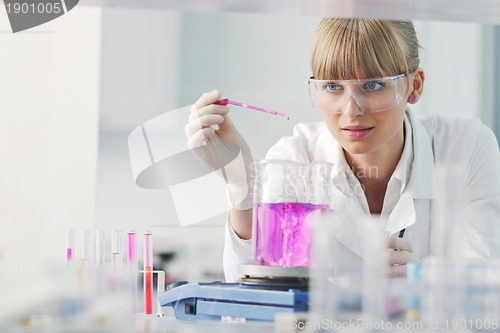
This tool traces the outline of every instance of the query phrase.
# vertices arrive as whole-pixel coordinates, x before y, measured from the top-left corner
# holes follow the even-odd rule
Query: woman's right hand
[[[214,171],[221,169],[225,180],[228,203],[231,209],[229,218],[231,227],[240,238],[249,239],[251,236],[253,196],[249,184],[252,175],[250,165],[253,161],[249,146],[233,124],[229,116],[229,107],[215,104],[214,103],[221,99],[221,93],[215,90],[204,94],[192,106],[188,124],[185,127],[188,147],[207,165]]]
[[[203,94],[192,107],[189,122],[185,128],[186,135],[188,139],[188,147],[208,166],[214,171],[221,169],[226,185],[226,191],[228,195],[228,205],[235,210],[249,210],[252,206],[253,200],[249,185],[252,175],[250,166],[253,160],[249,146],[234,125],[229,117],[229,107],[215,104],[214,103],[221,99],[221,93],[217,90]]]
[[[188,124],[185,127],[185,132],[188,140],[187,143],[188,147],[193,150],[200,159],[211,168],[215,170],[226,166],[237,157],[240,151],[244,159],[251,159],[250,149],[245,141],[232,122],[229,116],[229,107],[215,104],[214,103],[221,99],[221,93],[215,90],[211,92],[205,93],[192,105]]]

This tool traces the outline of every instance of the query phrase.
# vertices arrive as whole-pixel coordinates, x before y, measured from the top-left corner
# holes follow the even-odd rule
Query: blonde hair
[[[389,21],[370,19],[350,19],[324,18],[317,29],[313,42],[312,63],[312,73],[315,79],[354,79],[392,76],[411,71],[419,66],[419,45],[413,23],[409,21]]]

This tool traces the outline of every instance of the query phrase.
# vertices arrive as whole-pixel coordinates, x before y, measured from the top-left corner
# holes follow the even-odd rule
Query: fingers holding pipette
[[[196,120],[203,117],[213,115],[218,115],[223,116],[229,112],[229,107],[225,106],[213,104],[221,97],[221,93],[215,90],[209,93],[205,93],[192,105],[191,110],[190,117],[190,121]]]
[[[204,94],[192,105],[188,123],[185,127],[185,133],[188,139],[187,143],[190,148],[194,148],[202,146],[206,146],[211,150],[204,153],[212,155],[217,154],[218,146],[225,146],[227,151],[234,151],[236,146],[245,151],[249,150],[248,146],[232,122],[228,115],[229,111],[229,107],[215,103],[221,99],[221,92],[214,90]]]
[[[220,98],[221,93],[215,90],[209,93],[205,93],[192,105],[188,123],[185,127],[185,133],[188,139],[188,145],[192,147],[200,146],[198,144],[215,133],[213,126],[219,125],[225,121],[224,116],[229,112],[229,108],[223,106],[211,104]]]
[[[215,103],[221,99],[221,92],[214,90],[203,94],[192,106],[188,125],[186,127],[186,134],[188,137],[194,134],[197,130],[208,127],[215,127],[217,135],[223,140],[227,139],[232,140],[231,137],[235,135],[237,131],[228,114],[230,110],[228,106]]]
[[[201,129],[210,128],[213,126],[221,124],[224,120],[224,117],[222,115],[214,114],[210,114],[199,117],[195,116],[190,116],[189,122],[185,127],[185,133],[188,138],[194,134]]]
[[[193,105],[191,109],[192,113],[194,111],[199,110],[206,106],[210,105],[214,105],[214,103],[221,99],[222,94],[221,93],[221,92],[217,90],[214,90],[210,92],[203,93],[199,98]]]
[[[191,110],[190,117],[190,121],[194,119],[200,118],[211,115],[216,115],[225,116],[229,113],[229,108],[230,107],[211,104],[204,106],[199,109],[197,109],[193,106]]]

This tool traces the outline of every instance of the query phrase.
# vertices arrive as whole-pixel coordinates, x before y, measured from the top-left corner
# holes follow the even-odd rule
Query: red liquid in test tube
[[[153,310],[153,275],[152,271],[153,267],[153,249],[152,232],[144,232],[144,303],[144,312],[147,314],[152,314]]]

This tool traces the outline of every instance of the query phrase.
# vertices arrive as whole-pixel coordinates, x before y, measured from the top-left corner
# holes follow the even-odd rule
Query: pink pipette
[[[286,117],[289,121],[291,117],[288,115],[274,111],[268,110],[264,108],[239,102],[233,101],[226,98],[215,102],[214,104],[221,105],[225,106],[229,104],[246,108],[266,113],[279,116]]]

